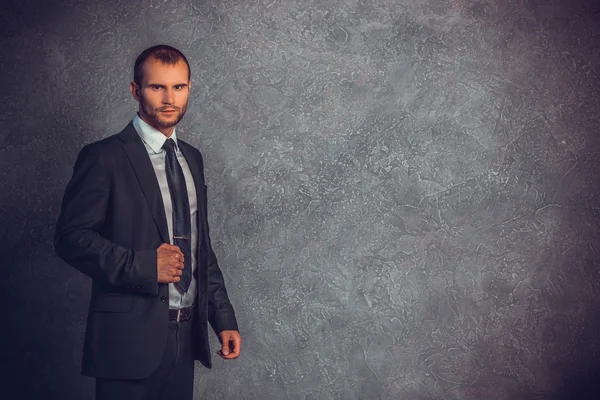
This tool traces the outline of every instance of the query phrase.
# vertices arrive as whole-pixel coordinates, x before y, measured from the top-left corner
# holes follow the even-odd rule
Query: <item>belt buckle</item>
[[[179,308],[177,313],[177,317],[176,322],[180,322],[181,312],[181,308]]]

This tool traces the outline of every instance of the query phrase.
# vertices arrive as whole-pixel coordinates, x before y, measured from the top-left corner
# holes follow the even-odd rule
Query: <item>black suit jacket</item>
[[[165,347],[168,327],[168,284],[158,283],[157,272],[157,248],[163,243],[169,243],[168,229],[160,190],[151,162],[141,138],[130,122],[121,132],[83,147],[77,158],[72,177],[66,188],[54,238],[55,253],[63,260],[92,279],[92,290],[83,351],[82,374],[88,376],[119,379],[140,379],[149,376],[159,363]],[[193,348],[194,358],[211,369],[211,358],[208,336],[208,322],[216,333],[238,329],[234,311],[227,294],[222,274],[210,241],[207,214],[207,190],[204,179],[203,160],[200,151],[178,138],[178,144],[189,165],[195,183],[198,202],[198,251],[196,275],[198,290]]]

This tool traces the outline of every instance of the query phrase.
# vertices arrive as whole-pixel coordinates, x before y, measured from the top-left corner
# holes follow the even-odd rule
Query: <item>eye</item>
[[[177,85],[173,87],[177,90],[181,90],[183,87],[183,85]]]
[[[156,91],[160,89],[162,87],[158,85],[153,85],[151,86],[152,90]]]

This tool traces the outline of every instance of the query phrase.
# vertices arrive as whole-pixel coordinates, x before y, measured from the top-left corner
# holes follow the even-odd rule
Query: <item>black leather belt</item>
[[[176,322],[180,322],[189,320],[193,315],[194,310],[195,308],[195,304],[190,307],[178,309],[169,309],[169,321]]]

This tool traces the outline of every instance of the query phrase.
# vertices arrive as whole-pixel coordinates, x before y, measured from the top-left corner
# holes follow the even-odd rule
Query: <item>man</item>
[[[216,353],[226,359],[238,358],[240,352],[241,340],[234,311],[228,297],[221,271],[211,246],[207,216],[207,196],[201,152],[176,136],[175,127],[185,114],[191,86],[189,62],[180,51],[170,46],[158,45],[145,50],[136,59],[130,90],[139,104],[139,111],[121,132],[83,147],[76,160],[72,177],[66,188],[55,234],[55,251],[58,256],[93,280],[83,354],[82,375],[96,377],[96,398],[114,400],[193,399],[194,359],[211,369],[208,333],[208,322],[218,336],[223,348]]]

